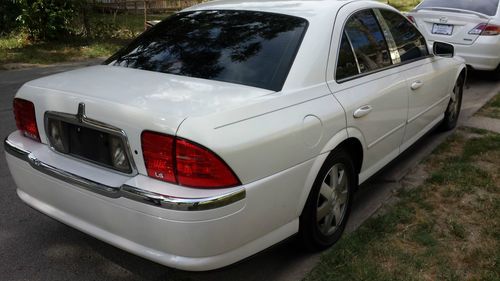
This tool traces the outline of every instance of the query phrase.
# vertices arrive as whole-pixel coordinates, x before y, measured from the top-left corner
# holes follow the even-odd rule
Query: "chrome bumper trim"
[[[207,210],[222,207],[244,199],[247,193],[243,187],[228,193],[217,196],[200,198],[183,198],[164,195],[148,191],[125,184],[121,186],[117,187],[108,186],[57,168],[38,160],[32,153],[17,146],[6,138],[4,142],[5,151],[11,155],[16,157],[29,163],[31,167],[40,172],[87,190],[112,198],[117,198],[121,197],[147,204],[167,209],[183,211],[196,211]]]

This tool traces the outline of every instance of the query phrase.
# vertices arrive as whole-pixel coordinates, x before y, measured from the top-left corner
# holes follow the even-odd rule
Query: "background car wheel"
[[[493,82],[494,81],[500,81],[500,63],[497,68],[493,71],[492,72],[491,74]]]
[[[450,130],[456,127],[458,120],[461,108],[462,99],[464,84],[464,76],[460,75],[454,87],[448,106],[445,112],[445,116],[441,124],[440,129],[444,131]]]
[[[355,176],[353,163],[348,154],[345,150],[340,149],[332,152],[328,157],[319,172],[300,218],[299,235],[304,246],[310,250],[321,250],[327,248],[336,242],[340,238],[348,219],[351,209],[353,193],[357,184],[357,176]]]

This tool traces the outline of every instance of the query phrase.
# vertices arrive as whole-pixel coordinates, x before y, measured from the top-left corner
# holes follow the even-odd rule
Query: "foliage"
[[[20,14],[21,9],[19,4],[13,0],[0,0],[0,35],[4,35],[7,34],[17,27],[16,17]]]
[[[77,1],[55,0],[16,0],[21,8],[21,12],[17,19],[22,29],[28,33],[32,40],[54,40],[62,38],[70,34],[70,26],[71,22],[76,15],[77,5]]]

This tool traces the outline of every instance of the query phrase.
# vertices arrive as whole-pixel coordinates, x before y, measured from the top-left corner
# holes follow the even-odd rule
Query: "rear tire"
[[[337,149],[330,154],[325,161],[318,174],[300,217],[299,236],[303,245],[309,250],[315,251],[325,249],[329,247],[339,240],[345,228],[350,212],[353,199],[353,192],[357,184],[357,176],[355,175],[353,162],[347,152],[343,149]]]
[[[444,118],[439,128],[443,131],[448,131],[456,127],[460,113],[464,86],[464,75],[460,75],[455,84],[452,95],[448,104],[445,114]]]

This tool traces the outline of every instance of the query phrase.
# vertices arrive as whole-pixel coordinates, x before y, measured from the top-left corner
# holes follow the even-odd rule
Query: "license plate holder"
[[[432,34],[447,35],[452,35],[453,33],[454,26],[453,25],[445,24],[440,24],[434,23],[432,29]]]
[[[120,168],[113,166],[112,151],[112,143],[119,146],[126,150],[126,144],[122,137],[78,122],[73,122],[73,120],[66,122],[67,120],[51,116],[46,119],[48,125],[47,129],[51,129],[51,124],[59,128],[59,137],[57,142],[48,131],[50,145],[55,151],[105,167],[114,170],[127,174],[132,172],[128,155],[125,160],[130,164],[126,167]]]

